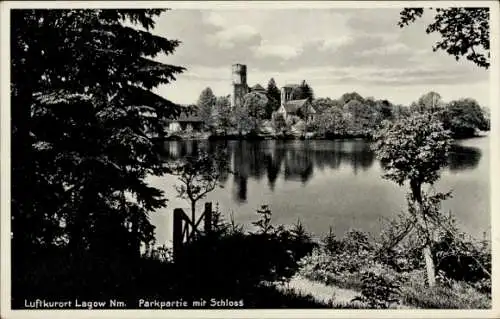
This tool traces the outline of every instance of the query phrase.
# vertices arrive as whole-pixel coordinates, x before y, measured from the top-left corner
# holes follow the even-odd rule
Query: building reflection
[[[194,141],[174,141],[164,142],[162,155],[165,161],[176,160],[193,154],[197,149],[202,148],[210,152],[217,152],[221,149],[225,149],[232,173],[221,176],[221,182],[226,185],[232,174],[233,188],[232,192],[235,200],[241,203],[247,201],[248,191],[248,180],[267,180],[267,185],[272,192],[275,188],[277,180],[282,177],[285,182],[298,182],[305,186],[310,179],[316,174],[330,173],[343,167],[349,167],[354,174],[367,170],[374,164],[375,156],[368,142],[361,140],[309,141],[218,141],[214,142]],[[449,171],[456,171],[476,168],[481,158],[481,152],[478,148],[454,145],[450,153],[449,160]]]
[[[274,191],[276,182],[281,175],[285,182],[298,182],[305,186],[310,179],[316,174],[321,174],[328,170],[336,170],[343,166],[350,166],[355,174],[361,169],[368,169],[374,163],[374,154],[370,149],[369,144],[362,140],[336,141],[270,141],[174,141],[164,142],[162,155],[165,161],[176,160],[193,154],[198,148],[203,148],[210,152],[215,152],[222,147],[227,150],[228,161],[230,162],[233,182],[233,197],[239,202],[246,202],[248,194],[248,179],[257,180],[267,179],[267,184],[270,190]],[[226,183],[231,176],[227,174],[221,177],[221,182]]]

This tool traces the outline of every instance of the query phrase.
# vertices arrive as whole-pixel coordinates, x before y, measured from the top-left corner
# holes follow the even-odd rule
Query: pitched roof
[[[287,113],[295,114],[300,109],[307,103],[308,99],[303,99],[301,100],[293,100],[285,102],[284,107]]]
[[[306,105],[307,113],[312,114],[316,114],[316,110],[315,109],[311,103],[307,103]]]
[[[267,90],[260,85],[261,84],[257,84],[252,87],[251,88],[252,91],[265,91]]]

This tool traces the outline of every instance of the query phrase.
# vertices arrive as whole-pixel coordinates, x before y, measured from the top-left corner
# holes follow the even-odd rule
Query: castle
[[[292,84],[290,85],[286,85],[281,88],[281,100],[280,107],[277,111],[277,113],[281,113],[285,118],[285,119],[291,116],[298,116],[305,119],[312,120],[316,112],[308,99],[296,100],[291,100],[293,90],[300,86],[297,84]],[[232,82],[233,90],[231,98],[231,107],[234,108],[243,106],[243,100],[245,95],[252,92],[263,94],[267,93],[266,89],[259,84],[249,87],[247,84],[247,66],[242,64],[234,64],[232,67]]]
[[[266,94],[266,90],[259,84],[254,85],[252,88],[247,85],[247,69],[246,65],[238,64],[234,64],[232,67],[232,78],[233,92],[231,100],[231,107],[241,107],[243,104],[243,98],[247,93],[254,92],[264,94]]]

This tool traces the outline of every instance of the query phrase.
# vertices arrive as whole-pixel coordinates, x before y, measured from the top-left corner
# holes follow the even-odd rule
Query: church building
[[[297,84],[292,84],[282,87],[281,92],[281,104],[277,112],[283,114],[284,118],[287,119],[293,116],[297,116],[302,119],[308,121],[313,120],[316,113],[316,111],[308,99],[296,100],[292,100],[292,91],[300,85]],[[234,64],[232,67],[232,80],[233,90],[231,98],[231,107],[243,107],[243,99],[246,94],[253,92],[266,95],[267,91],[262,85],[256,84],[250,88],[247,84],[247,66],[242,64]]]

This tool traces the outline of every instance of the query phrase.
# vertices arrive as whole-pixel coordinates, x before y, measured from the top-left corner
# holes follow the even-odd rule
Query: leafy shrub
[[[371,269],[362,273],[362,287],[361,289],[362,295],[353,299],[353,301],[360,301],[368,304],[370,308],[383,309],[389,308],[394,304],[398,304],[400,301],[400,293],[401,281],[395,276],[391,276],[386,272],[374,269]]]
[[[260,209],[258,209],[256,213],[261,217],[255,222],[252,222],[253,225],[257,227],[257,232],[253,233],[253,234],[257,234],[264,235],[273,233],[275,229],[273,225],[271,223],[271,217],[272,213],[270,209],[267,205],[262,205]]]
[[[421,254],[420,243],[421,239],[413,232],[414,228],[414,222],[413,217],[404,214],[400,214],[395,218],[390,220],[384,224],[378,240],[379,245],[376,258],[380,262],[388,265],[399,272],[408,272],[423,267],[423,259]]]
[[[219,208],[219,204],[217,202],[214,209],[212,213],[212,231],[211,236],[217,237],[221,237],[234,235],[239,234],[241,235],[244,234],[244,226],[236,223],[234,218],[234,214],[231,212],[229,219],[229,221],[227,221],[222,213]]]
[[[474,283],[482,280],[484,284],[489,279],[491,282],[491,246],[487,240],[478,242],[455,229],[451,231],[442,231],[439,235],[438,239],[433,246],[434,257],[436,261],[436,268],[441,271],[449,278],[457,280],[462,280]]]
[[[331,232],[323,239],[324,246],[323,253],[327,255],[327,265],[318,265],[315,267],[325,266],[325,269],[333,273],[338,274],[346,272],[351,273],[357,272],[363,267],[373,262],[374,256],[374,247],[369,241],[367,234],[359,230],[351,229],[344,236],[341,240],[337,240]]]
[[[198,286],[197,290],[206,289],[206,293],[216,294],[221,293],[232,294],[253,289],[264,282],[286,281],[296,272],[298,260],[311,252],[314,246],[308,234],[300,223],[294,227],[288,229],[281,225],[277,226],[271,224],[271,211],[268,206],[263,206],[257,212],[260,218],[252,224],[258,229],[251,233],[244,233],[240,228],[223,221],[219,221],[215,231],[209,236],[201,236],[184,247],[175,263],[181,275],[189,277],[185,279],[185,289],[191,289]]]
[[[484,278],[480,280],[473,283],[472,286],[480,292],[489,295],[491,295],[492,287],[492,283],[491,278]]]
[[[374,247],[370,244],[367,234],[357,230],[349,230],[342,239],[338,240],[330,229],[329,234],[322,239],[322,245],[314,249],[311,254],[301,259],[299,263],[299,274],[311,280],[315,280],[328,284],[334,284],[346,288],[356,288],[361,287],[361,280],[360,271],[374,264]]]

